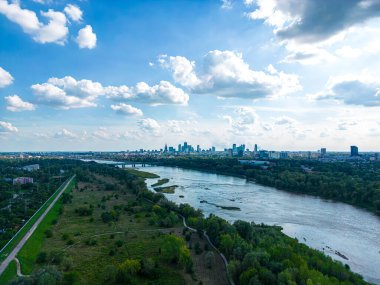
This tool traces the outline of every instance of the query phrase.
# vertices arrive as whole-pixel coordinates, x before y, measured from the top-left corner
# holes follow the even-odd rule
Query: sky
[[[255,143],[263,150],[317,150],[324,147],[332,151],[348,151],[351,145],[357,145],[360,151],[380,151],[380,0],[223,0],[98,1],[84,0],[0,0],[0,151],[108,151],[163,148],[165,144],[175,146],[185,141],[206,149],[215,146],[219,151],[234,144],[244,144],[252,150]]]

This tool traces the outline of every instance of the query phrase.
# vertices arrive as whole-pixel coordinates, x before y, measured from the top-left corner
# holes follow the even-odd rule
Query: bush
[[[50,252],[49,259],[52,264],[59,265],[61,264],[63,259],[64,253],[62,251],[58,250],[54,250]]]
[[[115,243],[115,244],[117,247],[121,247],[124,243],[124,241],[122,240],[117,240]]]
[[[51,229],[47,229],[47,231],[46,229],[44,233],[47,238],[51,238],[53,235],[53,233]]]
[[[38,254],[36,259],[36,263],[41,264],[46,262],[47,260],[48,255],[47,252],[41,251],[43,252],[41,252]]]
[[[62,233],[62,240],[64,240],[64,241],[69,239],[69,237],[70,237],[68,233],[64,233],[63,235]]]

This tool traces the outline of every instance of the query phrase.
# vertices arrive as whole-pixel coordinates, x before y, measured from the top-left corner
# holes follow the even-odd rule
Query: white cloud
[[[64,11],[71,20],[75,22],[80,22],[82,19],[83,12],[80,9],[80,8],[74,5],[70,4],[68,4],[64,9]]]
[[[167,128],[170,133],[180,134],[181,133],[185,133],[185,127],[192,125],[190,124],[192,123],[188,120],[168,120],[167,124]],[[195,123],[197,122],[192,122]]]
[[[253,108],[247,107],[239,107],[235,108],[232,116],[228,115],[222,117],[229,123],[232,133],[239,135],[239,134],[252,135],[253,132],[257,129],[258,123],[258,116]]]
[[[232,1],[233,0],[221,0],[222,3],[221,8],[227,10],[232,9],[233,6]]]
[[[143,114],[142,110],[141,110],[130,105],[123,103],[121,103],[117,105],[111,105],[111,109],[115,111],[120,114],[125,115],[131,115],[142,116]]]
[[[277,125],[294,125],[296,122],[297,121],[291,118],[286,116],[284,116],[276,118],[275,122],[273,122]]]
[[[21,26],[24,32],[32,36],[33,40],[40,43],[54,43],[62,45],[65,43],[68,34],[67,21],[66,17],[64,13],[55,11],[50,9],[46,12],[41,11],[41,16],[47,19],[49,23],[45,24],[40,22],[35,12],[30,10],[21,8],[19,2],[17,1],[10,3],[6,0],[0,0],[0,13],[5,15],[9,20]]]
[[[63,78],[50,78],[47,83],[31,85],[31,87],[36,97],[36,101],[41,104],[48,105],[62,109],[80,108],[87,107],[96,107],[95,99],[104,93],[104,89],[100,83],[89,80],[77,80],[70,76],[67,76]]]
[[[73,139],[78,138],[78,135],[64,128],[62,130],[57,132],[56,134],[55,132],[54,138],[64,138]]]
[[[3,121],[0,121],[0,133],[7,133],[14,132],[12,133],[18,132],[18,131],[17,127],[13,126],[11,123]]]
[[[360,49],[353,48],[349,46],[344,46],[336,50],[336,54],[339,56],[346,58],[354,58],[359,57],[362,53]]]
[[[278,71],[272,66],[269,67],[269,72],[259,71],[254,70],[242,59],[242,54],[231,51],[223,51],[215,50],[207,53],[204,58],[203,67],[203,73],[198,75],[195,71],[195,63],[190,61],[183,57],[175,57],[159,56],[159,62],[162,67],[171,70],[174,80],[181,85],[190,89],[193,93],[204,94],[211,94],[220,97],[229,97],[255,99],[259,98],[279,96],[292,93],[301,90],[302,88],[298,80],[298,76]]]
[[[85,27],[80,30],[79,31],[76,40],[80,48],[85,48],[92,49],[96,47],[97,37],[92,28],[90,25],[86,25]]]
[[[316,100],[334,100],[341,101],[349,105],[360,105],[370,107],[380,106],[380,80],[376,78],[365,74],[360,75],[348,75],[333,77],[330,78],[326,85],[325,90],[319,92],[315,94],[309,95],[309,98]]]
[[[2,68],[1,66],[0,69],[0,88],[2,88],[11,84],[12,84],[14,79],[10,73]]]
[[[51,78],[45,83],[32,85],[31,87],[36,98],[36,102],[40,104],[52,106],[61,109],[67,109],[89,107],[96,107],[98,97],[105,96],[110,99],[121,101],[132,101],[144,103],[152,105],[171,104],[187,105],[189,97],[183,90],[174,86],[170,83],[166,81],[162,81],[156,85],[150,86],[144,82],[140,82],[134,87],[129,87],[125,85],[117,86],[104,86],[100,83],[85,79],[77,80],[71,76],[67,76],[62,78]]]
[[[185,93],[182,89],[174,86],[169,82],[165,81],[160,81],[159,84],[151,86],[144,82],[137,83],[135,87],[122,86],[118,87],[107,87],[106,92],[108,97],[115,100],[130,100],[149,104],[154,105],[169,104],[173,104],[186,105],[189,100],[189,95]]]
[[[360,0],[354,1],[346,1],[343,6],[341,0],[332,0],[326,1],[321,5],[320,0],[305,0],[301,3],[296,0],[285,1],[277,0],[256,0],[256,9],[252,12],[247,14],[251,19],[258,20],[263,20],[267,24],[274,27],[274,32],[281,40],[294,40],[298,42],[309,43],[313,43],[327,40],[352,27],[365,23],[370,19],[379,17],[380,7],[377,1]]]
[[[138,123],[139,126],[141,130],[149,134],[151,134],[155,136],[159,136],[161,131],[161,127],[160,126],[156,120],[149,118],[145,118],[147,119],[141,119]]]
[[[11,95],[13,96],[9,96],[5,97],[5,101],[7,102],[7,110],[14,112],[25,111],[30,111],[35,110],[35,106],[31,103],[24,101],[17,95]]]

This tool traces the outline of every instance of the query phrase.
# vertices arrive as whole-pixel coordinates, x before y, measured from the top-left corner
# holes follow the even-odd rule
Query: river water
[[[281,226],[284,233],[316,249],[323,251],[335,259],[349,265],[353,272],[360,273],[366,280],[380,285],[380,218],[368,212],[343,203],[332,202],[315,197],[290,193],[273,188],[259,185],[246,179],[172,167],[165,167],[149,166],[141,169],[157,174],[162,178],[169,178],[170,182],[164,185],[179,185],[174,194],[164,194],[168,199],[177,203],[187,203],[196,208],[201,208],[205,215],[214,214],[232,222],[238,219],[242,220]],[[215,205],[237,207],[240,211],[223,209]],[[155,183],[158,179],[147,179],[147,184],[151,189],[151,184]],[[337,251],[349,259],[347,260],[336,254]],[[200,203],[205,200],[209,203]]]
[[[231,222],[239,219],[251,222],[283,226],[283,232],[289,236],[294,237],[311,247],[324,252],[336,260],[349,265],[352,271],[360,274],[368,281],[380,285],[380,218],[371,213],[343,203],[329,201],[311,196],[288,193],[271,187],[263,186],[241,178],[173,167],[149,166],[140,169],[159,175],[162,178],[167,178],[171,180],[164,186],[179,185],[174,194],[164,194],[168,199],[177,203],[187,203],[194,207],[202,210],[205,215],[215,214]],[[240,211],[223,209],[216,206],[239,207]],[[151,186],[158,179],[146,179],[149,189],[153,190]],[[348,261],[335,253],[338,252],[348,258]],[[98,161],[100,163],[112,163],[111,161]],[[200,203],[205,200],[209,203]]]

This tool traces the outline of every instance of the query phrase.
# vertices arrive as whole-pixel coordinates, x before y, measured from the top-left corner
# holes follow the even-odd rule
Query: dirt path
[[[2,263],[1,262],[0,269],[0,275],[3,273],[8,266],[10,262],[14,259],[36,229],[41,222],[45,217],[50,210],[55,204],[61,196],[71,182],[75,176],[75,175],[70,178],[70,179],[55,198],[54,199],[45,211],[37,220],[34,224],[15,247],[12,251]]]

